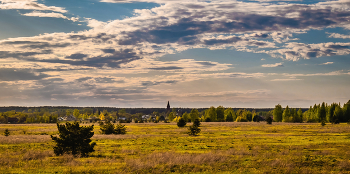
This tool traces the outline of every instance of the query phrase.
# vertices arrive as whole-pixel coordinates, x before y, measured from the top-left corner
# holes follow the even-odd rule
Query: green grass
[[[49,135],[57,133],[57,128],[55,124],[44,124],[0,125],[1,134],[6,128],[10,130],[10,137],[0,136],[0,173],[350,173],[350,126],[346,124],[333,125],[329,124],[323,127],[318,123],[304,123],[300,124],[280,123],[267,124],[263,122],[259,123],[202,123],[200,127],[202,130],[199,136],[190,136],[186,135],[187,128],[178,128],[175,123],[154,123],[126,124],[127,135],[100,135],[98,123],[95,126],[93,140],[97,145],[89,158],[75,158],[71,155],[55,156],[52,149],[54,145]]]

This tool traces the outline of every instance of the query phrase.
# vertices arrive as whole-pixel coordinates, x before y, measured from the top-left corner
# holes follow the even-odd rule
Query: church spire
[[[170,104],[168,100],[167,109],[168,114],[170,111]]]

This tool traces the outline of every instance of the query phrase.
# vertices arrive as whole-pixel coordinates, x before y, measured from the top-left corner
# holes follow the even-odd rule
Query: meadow
[[[7,137],[0,135],[0,173],[350,173],[350,124],[329,124],[322,126],[318,123],[274,123],[270,126],[264,122],[257,123],[253,122],[244,123],[230,122],[203,122],[200,127],[202,132],[197,136],[190,136],[186,134],[188,125],[184,128],[178,128],[176,123],[126,123],[127,135],[102,135],[96,122],[92,140],[97,143],[95,150],[88,158],[73,157],[72,155],[55,156],[52,148],[54,144],[49,136],[58,133],[56,124],[0,124],[0,132],[3,133],[8,128],[11,134]],[[85,126],[90,124],[80,124]]]

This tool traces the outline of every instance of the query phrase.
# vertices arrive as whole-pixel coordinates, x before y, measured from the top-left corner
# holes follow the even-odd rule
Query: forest
[[[51,107],[47,106],[41,107],[0,107],[0,123],[55,123],[59,122],[59,117],[63,117],[71,115],[75,117],[79,121],[83,121],[89,118],[100,118],[100,120],[111,121],[115,121],[122,117],[130,122],[133,120],[142,120],[142,115],[150,115],[155,118],[164,118],[160,120],[177,122],[182,117],[187,123],[198,119],[202,122],[239,122],[262,121],[269,117],[273,118],[273,122],[296,122],[301,123],[305,122],[309,123],[322,122],[332,123],[349,122],[350,118],[350,99],[348,102],[342,105],[339,103],[328,104],[324,102],[321,104],[315,104],[308,109],[306,108],[289,108],[288,105],[284,108],[279,104],[272,108],[255,109],[253,108],[226,108],[222,106],[206,108],[190,109],[192,108],[172,108],[171,111],[167,112],[166,108],[124,108],[102,107],[68,107],[64,106],[60,107]],[[152,118],[144,121],[153,122]]]

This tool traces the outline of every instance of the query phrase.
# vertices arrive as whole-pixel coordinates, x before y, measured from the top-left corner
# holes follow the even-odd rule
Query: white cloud
[[[68,11],[64,9],[66,8],[51,6],[47,6],[43,4],[37,2],[37,0],[2,0],[0,5],[0,9],[18,9],[31,10],[50,11],[58,12],[62,13],[66,13]]]
[[[57,18],[61,18],[71,20],[71,19],[67,17],[60,13],[53,13],[55,12],[48,13],[38,12],[34,11],[34,12],[22,14],[25,16],[29,16],[42,17],[48,17]],[[75,18],[74,19],[75,21]]]
[[[264,64],[260,66],[264,67],[283,67],[283,62],[279,62],[281,63],[269,64]]]
[[[330,33],[326,32],[327,34],[331,34],[327,37],[332,38],[339,38],[346,39],[350,39],[350,35],[346,35],[337,33]]]
[[[335,63],[333,62],[328,62],[320,64],[321,65],[329,65]]]

